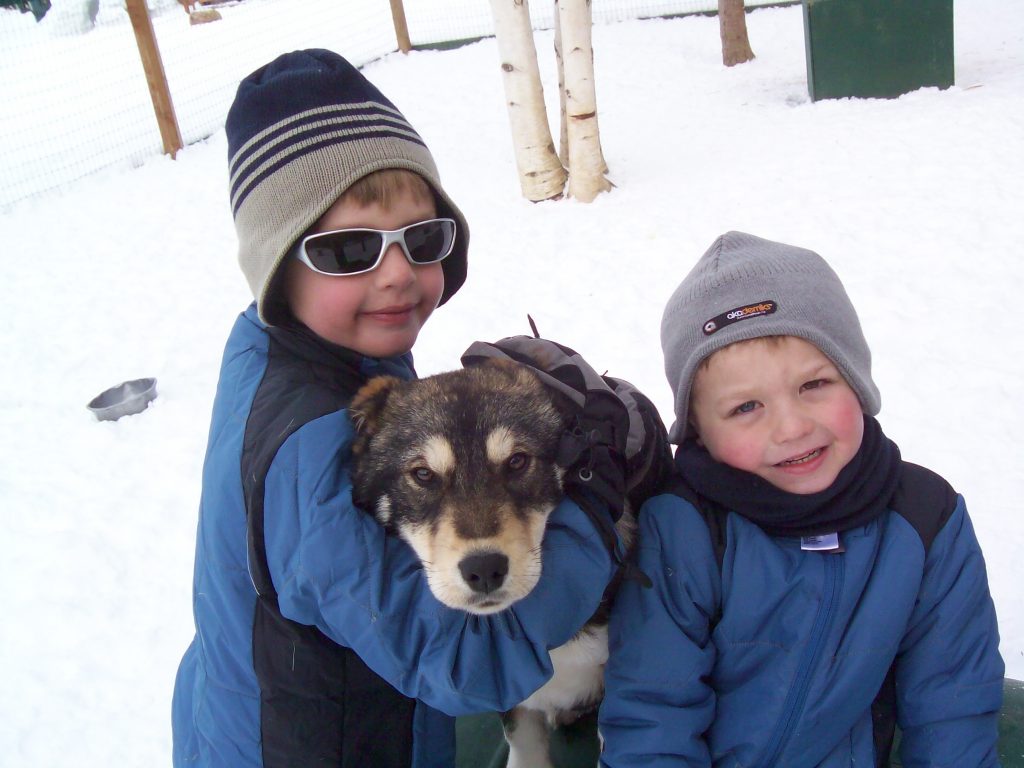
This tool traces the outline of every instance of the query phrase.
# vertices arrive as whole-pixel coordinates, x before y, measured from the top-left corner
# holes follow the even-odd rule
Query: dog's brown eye
[[[529,466],[530,458],[526,453],[516,453],[509,458],[506,465],[509,471],[516,473],[522,472]]]
[[[412,470],[410,474],[415,481],[422,486],[430,486],[435,480],[436,476],[434,472],[428,468],[424,467],[417,467]]]

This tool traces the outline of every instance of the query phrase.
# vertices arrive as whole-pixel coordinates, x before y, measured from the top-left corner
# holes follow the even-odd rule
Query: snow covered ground
[[[421,374],[452,368],[470,341],[526,332],[529,312],[545,335],[576,348],[594,364],[643,387],[671,421],[671,397],[662,372],[658,330],[662,305],[690,266],[718,234],[733,228],[816,249],[836,267],[860,311],[883,395],[882,424],[907,459],[941,472],[965,495],[987,559],[1009,677],[1024,678],[1024,519],[1019,501],[1024,482],[1024,330],[1018,316],[1024,273],[1024,5],[1017,0],[960,0],[955,4],[957,85],[949,90],[925,89],[895,100],[808,101],[801,8],[758,9],[747,18],[756,61],[729,70],[721,67],[717,20],[703,17],[600,25],[594,31],[599,111],[605,153],[616,189],[590,205],[567,201],[530,205],[519,196],[493,39],[450,51],[391,55],[364,69],[419,130],[435,154],[447,187],[471,222],[470,277],[462,291],[432,319],[416,347]],[[140,167],[107,170],[0,212],[6,279],[0,334],[6,373],[0,379],[0,506],[5,524],[0,541],[0,763],[13,768],[156,766],[170,763],[169,706],[176,665],[192,636],[191,575],[201,462],[221,350],[228,328],[250,299],[238,268],[226,186],[226,143],[222,131],[170,158],[154,157]],[[112,423],[95,421],[84,405],[108,386],[143,376],[157,376],[159,395],[147,412]],[[549,102],[555,99],[550,32],[537,39]]]

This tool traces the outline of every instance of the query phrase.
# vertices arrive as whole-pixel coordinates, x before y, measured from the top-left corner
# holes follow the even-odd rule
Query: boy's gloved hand
[[[560,443],[558,463],[567,470],[563,481],[566,493],[590,515],[617,555],[616,538],[612,525],[621,515],[627,501],[636,509],[646,498],[659,490],[671,468],[671,454],[664,425],[652,403],[627,381],[599,375],[576,351],[548,340],[526,336],[504,338],[494,343],[474,342],[461,357],[464,366],[478,364],[488,359],[507,359],[529,366],[544,383],[556,392],[570,416],[570,425]]]
[[[627,381],[605,376],[605,381],[621,396],[630,398],[634,401],[641,423],[640,429],[632,428],[630,434],[637,438],[639,444],[631,448],[628,444],[626,453],[627,459],[626,486],[627,499],[635,513],[649,497],[661,493],[672,471],[673,459],[666,428],[654,404],[641,392]]]
[[[563,481],[567,492],[574,496],[580,492],[593,494],[608,507],[614,521],[620,516],[625,502],[635,512],[646,499],[660,490],[670,471],[672,460],[665,427],[652,403],[628,382],[608,376],[602,376],[603,387],[586,391],[584,405],[573,413],[571,429],[562,438],[558,463],[568,470]]]
[[[572,423],[562,437],[556,459],[558,465],[567,469],[562,481],[565,492],[582,505],[589,493],[607,509],[613,523],[621,517],[626,499],[626,467],[623,425],[613,423],[621,420],[618,404],[604,403],[584,406],[572,415]]]

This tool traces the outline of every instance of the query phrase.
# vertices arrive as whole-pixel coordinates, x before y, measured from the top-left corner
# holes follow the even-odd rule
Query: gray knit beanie
[[[355,181],[381,169],[405,169],[419,174],[435,192],[439,216],[454,218],[458,228],[453,251],[442,263],[445,285],[440,301],[443,305],[461,286],[466,278],[469,231],[465,218],[443,190],[435,163],[426,145],[397,108],[350,63],[331,51],[312,49],[284,54],[241,81],[226,121],[229,161],[231,206],[239,241],[239,263],[257,302],[261,319],[271,325],[283,320],[283,306],[274,280],[289,249]]]
[[[786,334],[810,341],[835,364],[858,397],[864,412],[872,416],[880,412],[880,393],[871,378],[871,356],[855,310],[837,275],[817,253],[739,232],[727,232],[713,243],[670,297],[662,318],[661,337],[667,378],[675,396],[675,422],[670,431],[670,442],[681,443],[686,435],[692,382],[701,362],[716,351],[737,341]]]

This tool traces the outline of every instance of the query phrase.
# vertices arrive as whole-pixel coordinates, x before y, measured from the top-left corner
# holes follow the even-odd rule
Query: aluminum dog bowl
[[[103,392],[92,400],[87,406],[97,419],[103,421],[115,421],[123,416],[135,414],[142,412],[156,396],[156,378],[143,378],[124,382]]]

